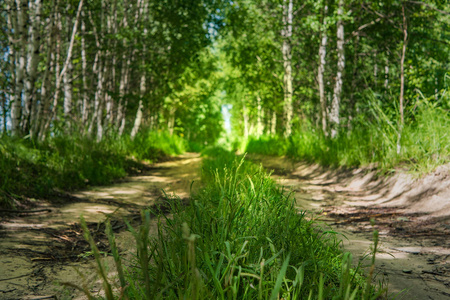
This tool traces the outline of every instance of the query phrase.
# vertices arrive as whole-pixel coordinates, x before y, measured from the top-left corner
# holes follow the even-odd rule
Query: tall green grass
[[[120,257],[112,247],[119,276],[120,291],[125,298],[132,299],[363,299],[376,299],[378,293],[360,272],[351,268],[351,255],[342,253],[336,233],[320,226],[303,212],[297,211],[293,199],[272,180],[264,170],[243,160],[236,160],[234,154],[216,148],[205,151],[202,177],[205,185],[197,194],[192,195],[190,205],[185,208],[176,197],[165,199],[171,208],[170,215],[159,215],[157,233],[149,236],[151,223],[149,211],[142,213],[143,223],[139,229],[129,228],[136,240],[137,252],[132,264],[125,267],[125,272]],[[104,279],[108,299],[114,299],[108,296],[112,280]],[[100,274],[104,273],[102,264],[98,262]],[[110,240],[114,239],[113,234],[109,232]]]
[[[269,155],[286,155],[296,160],[303,160],[317,163],[327,166],[357,166],[375,163],[381,170],[390,171],[400,166],[422,173],[428,172],[437,166],[450,161],[450,113],[442,103],[443,97],[440,101],[432,101],[428,99],[420,99],[408,111],[408,118],[402,133],[401,144],[401,152],[397,154],[397,144],[398,130],[397,117],[394,112],[390,114],[373,100],[367,109],[367,115],[361,116],[353,125],[351,130],[342,129],[338,137],[333,139],[323,135],[320,129],[308,126],[297,129],[289,139],[285,139],[274,136],[264,136],[258,139],[254,138],[249,139],[246,149],[248,153],[257,153]]]
[[[154,161],[164,156],[175,155],[184,152],[185,141],[177,136],[172,136],[166,133],[152,132],[147,131],[138,135],[133,141],[126,137],[108,137],[100,142],[80,136],[58,136],[50,138],[43,142],[36,142],[26,139],[13,139],[5,136],[0,139],[0,207],[10,207],[14,205],[12,198],[18,198],[14,195],[23,195],[29,197],[49,197],[56,188],[67,190],[77,189],[89,185],[100,185],[107,184],[118,178],[122,177],[136,168],[142,168],[140,160]]]

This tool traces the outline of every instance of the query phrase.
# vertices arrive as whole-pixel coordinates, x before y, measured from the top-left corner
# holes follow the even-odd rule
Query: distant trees
[[[260,105],[270,114],[263,117],[264,128],[271,128],[274,120],[284,118],[285,122],[276,121],[276,132],[288,136],[291,127],[313,126],[321,129],[326,136],[335,137],[353,128],[355,122],[370,121],[369,108],[374,105],[380,106],[398,125],[398,147],[400,148],[403,122],[413,116],[405,111],[412,112],[419,90],[427,95],[435,95],[445,88],[444,78],[450,69],[450,48],[446,38],[449,34],[450,15],[449,6],[437,1],[361,1],[339,0],[307,1],[285,0],[271,1],[260,0],[256,1],[233,1],[225,19],[226,24],[222,42],[229,78],[239,74],[239,84],[227,84],[228,95],[235,100],[235,116],[246,113],[249,117],[235,118],[235,128],[256,128],[260,121],[258,112]],[[292,104],[292,118],[287,114],[290,101]],[[259,135],[259,131],[253,130],[252,135]],[[253,69],[259,76],[251,76]],[[246,106],[240,105],[244,98]],[[292,82],[292,101],[290,92]],[[241,93],[235,93],[238,87]],[[264,133],[273,133],[270,129]]]
[[[270,134],[289,135],[300,127],[320,128],[324,135],[335,137],[353,128],[357,122],[374,118],[366,112],[376,104],[395,122],[400,150],[403,124],[413,117],[414,105],[418,92],[436,97],[445,86],[444,79],[450,68],[450,48],[448,42],[450,17],[449,7],[438,1],[421,1],[399,0],[392,1],[312,0],[260,0],[250,1],[184,0],[180,1],[130,0],[6,0],[0,3],[0,71],[0,95],[1,129],[4,134],[42,139],[58,133],[77,133],[100,140],[106,135],[136,135],[142,128],[163,129],[195,138],[217,136],[221,122],[220,101],[233,102],[234,128],[244,136]]]
[[[212,42],[211,31],[217,24],[217,18],[212,14],[222,7],[221,1],[205,0],[198,1],[108,0],[56,0],[52,1],[32,0],[5,0],[0,3],[0,40],[1,100],[2,132],[16,136],[29,136],[36,139],[45,139],[51,133],[76,133],[90,136],[100,141],[107,134],[129,134],[134,137],[142,126],[156,128],[160,125],[172,127],[167,120],[176,118],[172,115],[172,110],[163,103],[178,89],[171,83],[182,77],[187,67],[195,67],[194,62]]]

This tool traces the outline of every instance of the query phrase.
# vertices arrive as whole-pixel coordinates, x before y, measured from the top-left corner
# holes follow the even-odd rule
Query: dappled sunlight
[[[37,276],[30,273],[37,261],[53,261],[51,244],[66,243],[71,246],[71,239],[61,232],[72,226],[77,227],[82,214],[88,223],[93,222],[100,224],[105,221],[108,216],[113,220],[120,220],[124,217],[132,218],[139,217],[140,210],[150,207],[163,195],[163,189],[169,195],[176,193],[176,197],[185,198],[190,196],[189,191],[191,182],[199,178],[198,173],[201,160],[197,154],[190,154],[171,162],[160,163],[165,167],[161,169],[159,164],[155,164],[155,173],[150,169],[147,173],[126,178],[124,182],[108,186],[97,186],[86,190],[72,193],[77,201],[73,202],[68,201],[57,207],[46,205],[51,212],[46,211],[14,218],[0,223],[0,234],[2,241],[0,245],[0,253],[8,253],[4,259],[0,257],[1,272],[0,279],[20,277],[9,281],[0,281],[0,290],[12,284],[20,285],[24,291],[28,283],[33,281]],[[49,269],[54,265],[50,265],[44,268],[48,278],[81,284],[80,279],[77,274],[65,267],[60,267],[53,272]],[[124,249],[133,250],[134,237],[125,231],[118,235],[118,244]],[[72,264],[92,273],[92,266],[83,266],[81,262]],[[53,293],[54,286],[47,286],[48,294]],[[152,223],[151,232],[156,233],[156,226]],[[38,279],[36,285],[44,281]],[[78,238],[83,239],[81,234]]]

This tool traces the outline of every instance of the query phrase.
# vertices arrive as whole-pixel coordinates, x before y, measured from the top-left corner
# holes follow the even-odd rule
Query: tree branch
[[[446,15],[450,15],[450,12],[444,11],[436,8],[427,3],[419,1],[414,1],[410,0],[406,2],[418,5],[422,5],[427,7],[438,12]]]
[[[386,16],[376,11],[369,8],[364,5],[362,5],[362,7],[371,12],[374,14],[375,14],[391,23],[393,26],[401,31],[403,31],[403,29],[396,25],[396,23],[392,20],[389,18],[393,15]]]

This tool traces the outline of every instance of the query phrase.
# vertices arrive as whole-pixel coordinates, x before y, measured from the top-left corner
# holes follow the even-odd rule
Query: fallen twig
[[[21,275],[9,278],[0,279],[0,281],[6,281],[20,278],[32,275],[34,273],[29,273],[27,274]]]
[[[45,209],[27,210],[16,210],[0,209],[0,214],[1,212],[6,213],[24,214],[25,214],[41,212],[51,212],[52,210],[47,208]]]

